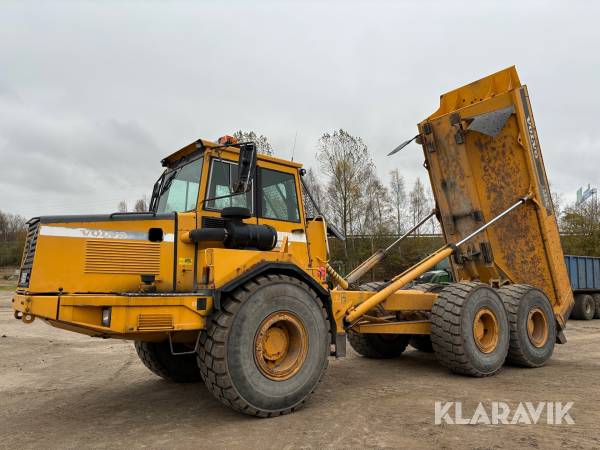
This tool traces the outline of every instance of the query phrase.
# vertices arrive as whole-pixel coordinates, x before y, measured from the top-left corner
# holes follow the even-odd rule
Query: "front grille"
[[[34,258],[38,235],[40,221],[37,219],[31,219],[28,223],[28,230],[24,248],[18,285],[20,287],[29,287]]]
[[[168,314],[140,314],[138,317],[138,331],[147,331],[168,330],[174,328],[172,315]]]
[[[85,258],[85,273],[114,273],[137,274],[159,274],[160,270],[160,243],[146,242],[117,241],[97,240],[90,239],[86,241]]]
[[[207,216],[203,216],[201,222],[201,223],[202,228],[221,228],[225,227],[225,222],[223,218]]]

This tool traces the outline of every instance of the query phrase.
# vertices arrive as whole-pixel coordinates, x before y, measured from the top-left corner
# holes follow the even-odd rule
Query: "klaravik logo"
[[[491,402],[485,406],[481,401],[474,410],[470,411],[463,409],[462,402],[445,402],[435,401],[435,424],[464,425],[473,425],[478,424],[495,425],[538,424],[559,425],[564,424],[571,425],[575,423],[569,412],[574,403],[570,402],[520,402],[514,409],[505,402]]]

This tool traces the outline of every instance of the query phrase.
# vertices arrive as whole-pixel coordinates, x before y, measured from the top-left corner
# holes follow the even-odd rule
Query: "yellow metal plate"
[[[375,323],[361,323],[356,325],[353,329],[359,333],[390,334],[430,334],[430,321],[407,321],[405,322]]]

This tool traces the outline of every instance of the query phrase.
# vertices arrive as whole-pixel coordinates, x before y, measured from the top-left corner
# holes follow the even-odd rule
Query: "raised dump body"
[[[573,304],[573,296],[564,262],[558,229],[526,85],[521,85],[515,68],[511,67],[442,95],[439,109],[419,125],[420,137],[444,235],[447,242],[458,242],[474,230],[512,205],[520,198],[531,195],[532,199],[493,226],[488,228],[459,249],[452,258],[452,269],[456,280],[477,280],[499,286],[509,283],[533,285],[543,290],[550,299],[559,327],[563,328]]]

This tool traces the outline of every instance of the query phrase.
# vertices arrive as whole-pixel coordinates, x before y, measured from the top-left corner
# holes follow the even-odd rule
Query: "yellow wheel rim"
[[[474,319],[473,328],[474,341],[481,352],[486,353],[491,353],[496,349],[499,339],[499,328],[497,319],[493,311],[486,307],[479,309]]]
[[[541,348],[547,343],[549,337],[548,320],[544,311],[538,307],[534,307],[529,312],[527,322],[527,331],[530,342],[536,347]]]
[[[277,381],[283,381],[290,378],[299,371],[305,361],[308,349],[308,335],[303,323],[295,314],[285,311],[279,311],[268,316],[261,324],[256,335],[254,345],[256,362],[259,369],[267,378]]]

